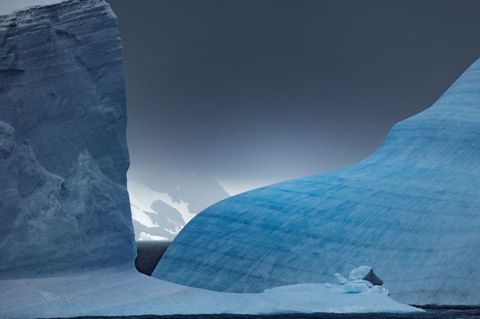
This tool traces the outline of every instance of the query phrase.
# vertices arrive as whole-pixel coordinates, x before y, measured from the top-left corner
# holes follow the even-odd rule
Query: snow
[[[158,237],[166,238],[168,240],[172,240],[180,231],[184,226],[187,220],[193,216],[188,209],[188,203],[181,201],[174,201],[168,193],[157,192],[142,184],[129,180],[128,184],[132,216],[137,240],[143,240],[140,237],[143,232],[143,238],[148,235],[153,238]]]
[[[189,222],[194,216],[189,210],[189,203],[182,201],[176,201],[167,193],[157,192],[152,190],[146,186],[134,181],[128,181],[128,187],[130,196],[134,198],[136,202],[142,203],[142,207],[147,207],[151,209],[150,206],[156,201],[161,201],[173,208],[177,210],[181,215],[183,219],[185,224]]]
[[[478,272],[480,268],[480,138],[480,60],[476,60],[432,107],[395,125],[391,130],[383,143],[371,156],[359,163],[349,167],[256,189],[224,200],[200,212],[176,238],[162,258],[153,274],[157,278],[200,288],[232,292],[259,292],[272,287],[307,282],[325,282],[336,272],[344,273],[359,265],[371,265],[398,301],[413,304],[479,305],[480,278]]]
[[[153,235],[143,232],[142,231],[139,235],[139,239],[137,240],[144,241],[169,241],[169,239],[165,237],[161,236],[157,236]]]
[[[422,311],[413,307],[401,304],[388,297],[388,291],[380,287],[368,287],[366,283],[363,290],[354,291],[346,291],[343,286],[332,284],[300,284],[269,289],[261,293],[249,293],[245,294],[217,292],[183,286],[145,276],[127,268],[114,268],[54,277],[27,279],[0,280],[0,305],[0,318],[43,318],[89,316],[114,316],[151,314],[160,315],[183,314],[262,314],[327,312],[338,313],[389,312],[397,313]]]
[[[152,212],[151,209],[146,208],[142,207],[134,197],[130,193],[130,201],[132,216],[132,220],[136,221],[149,228],[157,228],[159,227],[158,223],[154,222],[148,213],[152,214],[156,214],[156,212]]]

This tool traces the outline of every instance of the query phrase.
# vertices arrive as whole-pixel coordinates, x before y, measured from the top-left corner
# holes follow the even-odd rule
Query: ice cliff
[[[372,265],[397,300],[417,304],[460,304],[479,305],[480,277],[478,271],[480,264],[480,61],[477,61],[451,86],[431,108],[399,123],[392,128],[385,141],[373,155],[356,165],[322,174],[284,182],[238,195],[207,208],[189,223],[169,248],[154,272],[154,276],[181,284],[222,291],[241,292],[257,292],[275,286],[309,282],[324,282],[336,272],[343,272],[362,264]]]
[[[0,278],[25,277],[122,264],[131,265],[135,255],[132,226],[126,182],[126,173],[129,163],[126,141],[126,109],[122,57],[122,45],[117,32],[116,18],[106,2],[94,0],[70,0],[55,5],[26,9],[7,15],[0,16],[0,253]]]

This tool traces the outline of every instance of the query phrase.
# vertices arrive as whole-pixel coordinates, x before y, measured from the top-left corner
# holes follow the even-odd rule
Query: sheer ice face
[[[126,112],[122,58],[122,46],[117,31],[116,18],[108,5],[104,1],[88,0],[69,0],[53,6],[30,8],[0,17],[0,157],[0,278],[33,276],[120,264],[132,264],[135,255],[132,226],[126,182],[126,173],[129,163],[126,142]]]
[[[257,292],[275,286],[309,282],[324,282],[336,272],[346,273],[350,269],[363,264],[371,265],[397,300],[417,304],[479,304],[480,279],[478,272],[480,265],[480,111],[480,61],[476,61],[431,108],[399,123],[392,128],[385,141],[373,155],[356,165],[318,175],[288,181],[241,194],[220,202],[206,209],[188,224],[169,248],[154,272],[154,276],[181,284],[222,291],[245,292]]]

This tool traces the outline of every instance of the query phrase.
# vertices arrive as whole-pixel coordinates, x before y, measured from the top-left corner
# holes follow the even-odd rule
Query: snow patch
[[[144,232],[141,232],[139,235],[139,240],[142,241],[169,241],[169,239],[165,237],[161,236],[152,235]]]
[[[157,213],[149,210],[145,210],[138,201],[136,201],[134,197],[130,192],[130,200],[132,216],[132,219],[149,228],[157,228],[159,227],[158,223],[153,222],[149,215],[145,212],[147,212],[151,214],[155,214]]]
[[[171,207],[177,210],[181,214],[185,224],[189,222],[194,216],[194,214],[190,212],[188,203],[183,201],[176,201],[167,193],[157,192],[152,190],[146,186],[139,183],[133,181],[129,181],[127,186],[129,191],[130,196],[135,199],[135,203],[139,203],[143,207],[149,207],[156,201],[161,201]]]

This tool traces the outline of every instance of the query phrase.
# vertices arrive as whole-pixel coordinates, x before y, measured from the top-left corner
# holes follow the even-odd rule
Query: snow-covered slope
[[[466,304],[479,305],[480,277],[480,141],[480,59],[466,71],[431,108],[394,126],[381,147],[369,158],[351,167],[322,174],[284,182],[238,195],[218,203],[202,212],[187,225],[169,248],[154,272],[154,276],[182,284],[215,290],[241,292],[258,292],[270,287],[307,282],[324,282],[338,270],[344,272],[360,264],[371,264],[398,300],[415,304]]]
[[[163,193],[154,191],[144,185],[129,180],[128,186],[130,197],[133,224],[135,231],[135,236],[137,240],[172,240],[180,231],[184,226],[194,215],[190,213],[188,203],[182,201],[178,202],[172,199],[168,193]]]
[[[126,141],[126,112],[122,58],[122,45],[117,32],[116,19],[107,2],[96,0],[70,0],[52,6],[31,8],[0,17],[0,235],[0,277],[32,277],[40,275],[120,264],[132,264],[135,254],[131,217],[126,182],[126,173],[129,163]]]

